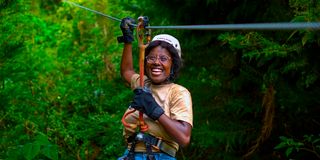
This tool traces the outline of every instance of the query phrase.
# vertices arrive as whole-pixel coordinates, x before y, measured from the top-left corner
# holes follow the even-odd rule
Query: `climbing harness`
[[[147,26],[144,28],[149,29],[165,29],[196,30],[300,30],[304,29],[315,30],[320,30],[320,22],[278,22],[276,23],[259,23],[237,24],[219,24],[197,25],[188,25],[166,26]],[[116,18],[111,16],[91,9],[80,5],[76,3],[72,2],[68,0],[62,0],[64,1],[78,7],[108,18],[117,21],[121,22],[121,19]],[[137,27],[137,24],[131,24],[136,27]]]
[[[148,155],[152,155],[152,147],[159,151],[161,151],[173,157],[175,157],[176,152],[175,149],[160,138],[155,137],[149,134],[148,134],[141,132],[137,132],[130,136],[127,140],[127,142],[132,144],[137,142],[143,142],[148,146],[147,149],[147,153]],[[131,149],[132,150],[136,149],[132,146],[131,147],[128,156],[132,155]]]

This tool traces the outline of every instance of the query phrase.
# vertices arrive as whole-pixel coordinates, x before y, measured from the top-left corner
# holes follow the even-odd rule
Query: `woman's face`
[[[167,49],[160,47],[162,46],[157,46],[151,50],[149,54],[146,58],[146,71],[147,76],[151,79],[152,83],[157,84],[165,84],[169,82],[168,79],[169,75],[170,77],[170,72],[172,64],[172,59],[171,55],[168,51]]]

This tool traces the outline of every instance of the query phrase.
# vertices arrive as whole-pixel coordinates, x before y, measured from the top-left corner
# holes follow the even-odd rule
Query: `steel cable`
[[[219,24],[197,25],[187,25],[165,26],[146,26],[146,29],[170,29],[191,30],[299,30],[303,29],[316,30],[320,30],[320,22],[278,22],[274,23],[259,23],[237,24]],[[76,3],[72,2],[68,0],[63,0],[66,2],[83,9],[96,13],[96,14],[101,15],[110,19],[121,22],[121,19],[117,18],[86,7],[80,5]],[[138,25],[136,24],[131,24],[136,27]]]
[[[101,15],[110,19],[121,22],[121,19],[116,18],[112,16],[105,14],[95,10],[82,6],[76,3],[72,2],[68,0],[62,0],[68,3],[83,9],[93,12],[99,15]]]
[[[170,26],[153,26],[145,27],[148,29],[176,29],[197,30],[293,30],[306,29],[319,30],[320,28],[320,22],[290,22],[284,23],[286,22],[283,22],[279,23],[263,23],[233,24],[226,24],[206,25],[190,25]]]

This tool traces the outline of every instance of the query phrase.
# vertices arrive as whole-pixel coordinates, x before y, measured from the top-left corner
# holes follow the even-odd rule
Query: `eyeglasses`
[[[165,55],[156,56],[152,55],[148,55],[150,56],[146,56],[147,63],[155,63],[157,59],[158,59],[160,63],[164,64],[168,63],[171,58]]]

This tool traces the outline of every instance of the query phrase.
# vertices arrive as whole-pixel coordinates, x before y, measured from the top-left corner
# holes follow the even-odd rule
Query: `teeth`
[[[161,72],[163,70],[159,69],[152,69],[153,72]]]

